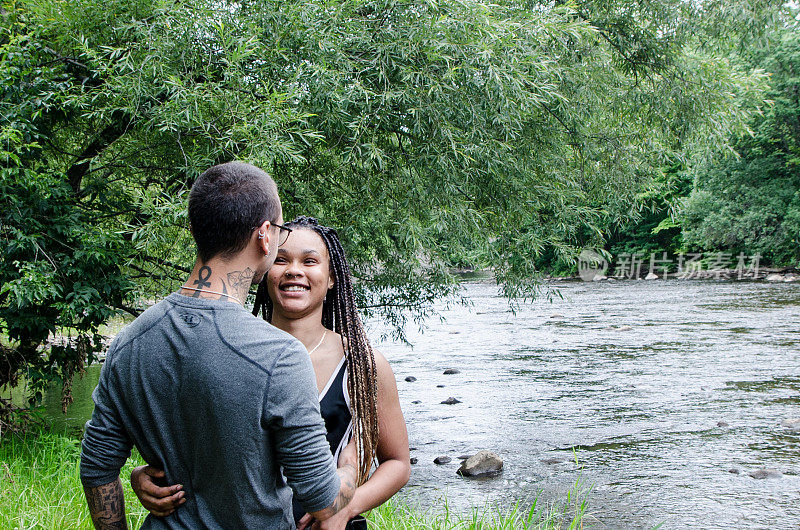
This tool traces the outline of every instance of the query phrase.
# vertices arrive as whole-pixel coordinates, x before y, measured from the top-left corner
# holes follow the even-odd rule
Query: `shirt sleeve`
[[[113,387],[110,383],[112,376],[111,356],[110,352],[101,371],[99,382],[92,395],[95,405],[92,417],[86,424],[82,445],[80,464],[80,476],[84,487],[95,487],[115,481],[119,476],[120,470],[130,455],[133,444],[123,425],[112,395]]]
[[[263,420],[267,429],[271,432],[278,464],[282,466],[284,475],[296,498],[307,512],[314,512],[330,506],[337,497],[340,487],[340,482],[326,437],[326,432],[319,408],[319,401],[313,369],[309,356],[302,344],[294,342],[279,356],[271,373],[265,396],[265,403]]]

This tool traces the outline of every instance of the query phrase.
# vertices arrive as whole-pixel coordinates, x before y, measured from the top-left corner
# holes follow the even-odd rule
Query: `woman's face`
[[[276,259],[267,276],[269,296],[273,302],[274,310],[284,316],[294,318],[301,317],[320,309],[328,290],[333,286],[330,268],[330,259],[325,245],[321,237],[313,231],[305,228],[295,228],[285,243],[278,248]]]

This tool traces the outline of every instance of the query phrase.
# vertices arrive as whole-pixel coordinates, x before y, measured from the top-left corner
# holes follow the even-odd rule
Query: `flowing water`
[[[800,288],[798,284],[662,280],[648,282],[554,283],[562,298],[543,298],[512,311],[493,283],[466,283],[464,293],[472,304],[442,309],[445,322],[430,321],[424,333],[407,329],[413,347],[388,341],[377,345],[393,365],[415,459],[410,482],[401,495],[422,507],[438,505],[445,496],[451,509],[467,511],[470,506],[531,501],[538,494],[540,503],[561,501],[576,479],[589,488],[589,522],[600,528],[722,528],[800,528],[800,435],[780,425],[785,418],[800,418]],[[505,459],[505,469],[499,477],[474,481],[456,476],[459,455],[490,449]],[[66,417],[55,414],[63,426],[81,425],[91,412],[89,394],[98,377],[96,368],[75,385],[76,402]],[[747,474],[761,468],[777,469],[783,476],[758,480]],[[436,456],[452,456],[452,463],[440,466],[432,463]],[[48,410],[60,410],[56,395],[48,396]],[[385,329],[372,324],[370,333],[377,338]],[[454,405],[440,404],[450,396],[462,401]],[[443,375],[447,368],[459,369],[459,374]]]

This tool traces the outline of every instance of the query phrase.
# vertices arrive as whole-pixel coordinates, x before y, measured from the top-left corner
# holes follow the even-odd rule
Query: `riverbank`
[[[8,435],[0,441],[0,528],[87,529],[92,528],[79,477],[80,442],[78,437],[41,431],[22,436]],[[581,528],[587,517],[587,501],[584,496],[576,495],[577,487],[561,503],[545,506],[534,504],[531,508],[512,507],[499,511],[493,508],[476,508],[466,515],[454,513],[447,509],[447,501],[442,501],[441,505],[420,509],[411,508],[403,504],[389,502],[369,514],[370,528],[392,530],[439,529],[480,529],[484,530],[518,528],[532,529]],[[129,527],[135,529],[141,526],[147,514],[137,501],[127,480],[133,468],[144,463],[136,451],[121,472],[126,501],[126,511]]]

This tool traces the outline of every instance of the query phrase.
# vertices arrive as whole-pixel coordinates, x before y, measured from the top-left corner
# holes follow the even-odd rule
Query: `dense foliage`
[[[735,1],[689,3],[678,0],[639,2],[497,2],[302,1],[5,0],[1,16],[0,63],[4,76],[0,120],[3,142],[1,177],[0,325],[10,341],[4,348],[0,386],[27,368],[32,378],[68,376],[96,346],[97,325],[115,309],[134,313],[144,299],[162,296],[174,288],[194,259],[184,213],[186,194],[194,178],[209,165],[238,157],[268,169],[280,183],[286,219],[304,213],[339,228],[358,277],[362,307],[399,323],[404,307],[423,317],[433,300],[453,291],[452,265],[491,267],[510,294],[526,293],[542,260],[570,262],[584,244],[602,244],[609,230],[641,212],[661,170],[668,165],[690,167],[743,131],[761,99],[764,75],[734,59],[734,49],[782,19],[780,3]],[[44,351],[40,345],[57,334],[74,339]]]
[[[607,226],[605,247],[613,257],[636,253],[645,257],[666,252],[673,257],[682,252],[698,252],[710,257],[720,252],[733,258],[728,266],[734,267],[738,255],[745,255],[749,261],[756,255],[762,266],[800,268],[800,229],[798,205],[800,200],[800,173],[798,151],[800,143],[800,61],[797,19],[789,17],[758,42],[736,52],[737,60],[763,70],[770,76],[764,102],[750,102],[758,111],[750,121],[747,132],[733,138],[730,149],[714,153],[690,166],[676,162],[655,173],[649,189],[638,195],[641,213],[619,224]],[[567,264],[564,270],[571,273],[573,264]]]
[[[683,213],[684,237],[687,245],[695,248],[720,250],[733,253],[760,254],[767,263],[800,267],[800,32],[784,32],[776,45],[757,58],[759,64],[771,74],[770,87],[766,96],[771,103],[761,116],[756,117],[752,126],[753,134],[738,139],[734,145],[738,156],[711,162],[700,169],[695,187],[688,199]]]

